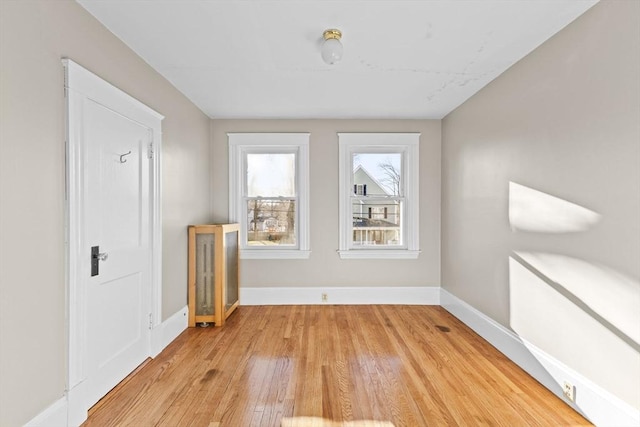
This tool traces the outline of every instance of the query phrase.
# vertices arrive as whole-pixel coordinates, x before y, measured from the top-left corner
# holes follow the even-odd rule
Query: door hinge
[[[148,159],[153,159],[154,151],[154,149],[153,142],[150,142],[148,146]]]
[[[151,313],[149,313],[149,330],[152,330],[153,328],[153,314]]]

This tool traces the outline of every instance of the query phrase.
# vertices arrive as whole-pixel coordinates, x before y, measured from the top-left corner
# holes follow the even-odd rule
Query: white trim
[[[86,397],[85,388],[86,382],[81,382],[71,389],[67,391],[67,408],[68,412],[67,417],[67,426],[72,427],[80,426],[88,417],[88,411],[90,404],[86,402]]]
[[[159,325],[153,328],[152,333],[152,353],[151,357],[156,357],[161,352],[188,327],[188,306],[185,306],[175,313]]]
[[[240,258],[243,259],[307,259],[310,257],[311,251],[294,249],[288,250],[282,249],[262,250],[242,249],[240,252]]]
[[[56,401],[35,417],[26,423],[24,427],[63,427],[67,426],[67,399],[63,397]]]
[[[229,221],[239,223],[240,227],[241,250],[240,255],[241,259],[305,259],[309,257],[310,249],[309,171],[309,133],[228,133],[229,155]],[[297,244],[295,248],[285,249],[277,247],[257,247],[245,245],[247,229],[246,219],[242,214],[245,209],[243,202],[245,183],[245,175],[241,172],[245,169],[244,160],[246,154],[252,152],[295,152],[297,161],[296,171],[297,199]]]
[[[356,305],[379,304],[412,305],[440,305],[440,288],[435,286],[405,287],[305,287],[278,287],[258,288],[245,286],[240,288],[240,300],[242,305],[320,305],[324,304],[335,305]],[[327,294],[328,298],[326,302],[322,302],[322,294]]]
[[[87,412],[82,397],[82,383],[76,387],[65,397],[58,400],[27,423],[24,427],[51,427],[78,426],[87,419]],[[188,326],[188,306],[185,306],[152,330],[152,357],[155,357],[180,335]]]
[[[341,259],[417,259],[421,251],[419,250],[398,250],[390,249],[386,250],[384,249],[378,250],[372,249],[368,250],[362,249],[357,250],[339,250],[337,251]]]
[[[565,365],[537,347],[523,339],[513,332],[442,288],[441,293],[441,305],[448,311],[468,326],[570,406],[598,426],[640,426],[640,412],[598,385]],[[561,392],[565,380],[574,385],[577,391],[575,403],[568,401]]]
[[[86,350],[84,342],[87,333],[86,328],[85,292],[79,278],[84,277],[88,267],[85,262],[79,262],[85,258],[81,252],[84,239],[82,226],[85,214],[83,210],[84,202],[87,198],[85,180],[86,150],[83,149],[79,126],[70,127],[70,117],[82,117],[84,100],[91,99],[149,128],[154,153],[150,162],[151,208],[151,283],[150,310],[152,318],[152,326],[156,326],[161,318],[162,291],[161,253],[162,255],[161,182],[161,151],[162,143],[161,122],[164,117],[139,101],[84,68],[70,59],[63,59],[65,82],[65,93],[68,115],[66,125],[66,193],[67,197],[66,210],[66,240],[67,350],[67,372],[66,385],[68,405],[68,421],[70,425],[80,424],[85,419],[88,406],[83,397]],[[149,342],[149,352],[151,352],[151,342]]]
[[[84,176],[84,160],[79,146],[70,141],[78,141],[81,137],[78,127],[71,128],[67,119],[66,126],[66,195],[67,202],[65,207],[66,267],[67,298],[66,309],[68,357],[67,364],[67,389],[71,389],[81,381],[83,369],[83,351],[81,338],[84,334],[81,320],[85,317],[83,304],[79,303],[84,300],[84,287],[78,286],[80,265],[75,261],[81,258],[83,236],[82,231],[71,227],[71,225],[79,222],[82,215],[81,205],[80,201],[83,197],[83,189],[80,177]],[[67,115],[75,114],[82,115],[82,107],[75,97],[67,95]],[[65,87],[69,77],[65,74]],[[69,64],[65,62],[65,70]]]
[[[129,118],[143,123],[150,122],[158,122],[163,120],[164,116],[154,110],[120,89],[116,87],[80,65],[72,60],[67,58],[63,58],[62,62],[65,69],[65,88],[71,90],[80,90],[87,98],[94,99],[103,97],[105,91],[109,91],[109,96],[114,98],[114,102],[126,104],[122,106],[119,105],[118,111]],[[69,87],[72,80],[73,87]]]
[[[338,133],[339,149],[339,246],[338,253],[341,259],[416,259],[419,255],[419,153],[420,133]],[[354,248],[352,242],[353,221],[351,211],[352,165],[352,153],[368,150],[376,151],[388,150],[402,154],[402,196],[404,200],[403,215],[401,221],[403,229],[403,248],[368,249]]]
[[[162,318],[162,243],[163,239],[162,224],[162,134],[161,123],[159,122],[152,136],[152,157],[150,165],[151,171],[151,183],[152,187],[151,196],[152,219],[151,230],[152,265],[151,268],[151,302],[152,328],[159,324]]]

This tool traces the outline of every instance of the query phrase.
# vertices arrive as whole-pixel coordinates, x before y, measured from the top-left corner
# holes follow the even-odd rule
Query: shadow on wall
[[[640,282],[602,265],[562,254],[547,252],[534,252],[514,251],[509,259],[510,309],[510,327],[524,340],[538,347],[636,408],[640,408],[640,389],[636,382],[640,375]],[[584,232],[600,221],[600,215],[586,208],[530,188],[511,182],[509,186],[509,217],[512,230],[542,233],[567,233]],[[576,406],[581,403],[576,395]],[[562,387],[560,378],[555,381]]]

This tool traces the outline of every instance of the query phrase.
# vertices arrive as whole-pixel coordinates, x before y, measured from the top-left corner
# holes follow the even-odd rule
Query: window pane
[[[295,221],[296,219],[296,200],[264,199],[254,200],[247,200],[247,243],[251,246],[261,246],[296,245]]]
[[[272,154],[263,153],[265,154],[247,154],[247,196],[252,197],[275,197],[279,196],[288,197],[295,196],[295,170],[296,156],[294,153]]]
[[[395,246],[402,245],[401,218],[401,202],[396,200],[373,199],[367,200],[360,199],[356,200],[354,199],[352,203],[353,233],[352,238],[353,244],[357,246],[374,245],[380,245]]]
[[[353,177],[352,181],[354,186],[353,191],[356,195],[382,196],[386,195],[391,196],[399,196],[401,191],[401,163],[402,153],[357,153],[353,154],[352,163]]]

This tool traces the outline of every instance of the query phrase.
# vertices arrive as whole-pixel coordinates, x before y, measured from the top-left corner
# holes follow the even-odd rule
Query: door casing
[[[82,146],[81,125],[75,118],[82,116],[81,99],[88,98],[116,111],[124,112],[129,117],[147,126],[152,132],[150,149],[151,160],[150,165],[151,253],[151,317],[150,321],[151,337],[149,356],[154,357],[161,349],[161,328],[156,328],[161,322],[162,261],[161,173],[161,123],[164,117],[139,101],[97,76],[70,59],[63,59],[65,80],[64,84],[66,107],[66,210],[65,239],[66,261],[66,311],[67,373],[66,377],[67,423],[73,426],[81,424],[86,419],[89,405],[84,399],[83,382],[85,378],[86,350],[86,297],[80,273],[87,257],[81,252],[83,239],[84,207],[86,196],[84,151]]]

